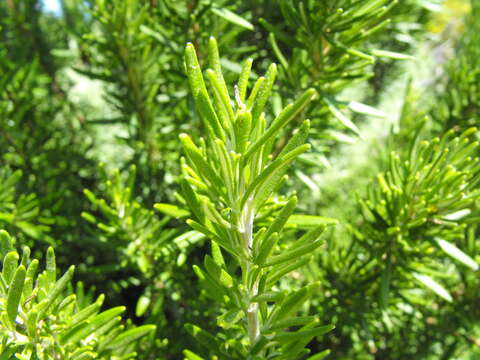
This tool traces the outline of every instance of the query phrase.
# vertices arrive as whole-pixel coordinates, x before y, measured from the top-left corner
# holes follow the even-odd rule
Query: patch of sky
[[[48,12],[56,14],[60,14],[62,10],[61,7],[60,0],[43,0],[43,9]]]

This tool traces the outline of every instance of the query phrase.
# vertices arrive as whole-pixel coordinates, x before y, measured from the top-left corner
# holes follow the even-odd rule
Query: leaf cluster
[[[187,330],[214,353],[233,358],[251,358],[294,359],[310,353],[305,347],[313,337],[320,336],[331,330],[333,325],[319,326],[317,318],[310,316],[303,317],[294,315],[316,288],[315,283],[287,293],[276,287],[280,279],[308,262],[312,254],[322,243],[319,237],[324,229],[323,225],[315,227],[289,246],[280,245],[283,230],[297,203],[296,196],[288,196],[279,209],[276,193],[289,166],[295,158],[310,148],[306,142],[309,126],[308,119],[277,156],[271,154],[275,138],[285,125],[295,119],[315,94],[314,90],[308,90],[294,103],[286,106],[276,117],[267,123],[264,111],[275,79],[276,65],[271,65],[264,77],[259,78],[247,93],[252,61],[246,60],[234,91],[236,96],[232,102],[222,74],[216,40],[211,38],[209,44],[209,68],[206,72],[207,87],[192,44],[187,45],[185,55],[187,72],[196,105],[207,135],[198,147],[187,134],[180,135],[186,156],[183,166],[182,196],[193,217],[186,222],[194,229],[203,233],[212,240],[212,256],[205,256],[204,268],[193,267],[209,294],[222,299],[226,310],[217,320],[220,327],[238,329],[240,338],[230,342],[221,334],[214,336],[194,325],[188,325]],[[227,264],[222,254],[223,249],[235,263]],[[240,266],[241,277],[234,276],[233,268]],[[197,355],[186,351],[187,359],[197,359]],[[261,218],[266,218],[260,228],[258,224]]]
[[[2,327],[0,328],[1,350],[2,356],[14,356],[18,359],[49,359],[53,358],[70,359],[130,359],[136,356],[134,348],[139,339],[156,329],[154,325],[144,325],[140,327],[129,327],[128,331],[121,323],[121,314],[125,311],[125,307],[118,307],[100,312],[104,297],[100,295],[94,303],[81,307],[76,295],[68,292],[74,272],[73,265],[58,279],[54,250],[50,247],[46,254],[46,266],[44,271],[37,274],[39,263],[38,259],[30,259],[30,248],[24,247],[21,257],[13,248],[8,233],[1,231],[0,236],[3,268],[0,277],[0,316]]]

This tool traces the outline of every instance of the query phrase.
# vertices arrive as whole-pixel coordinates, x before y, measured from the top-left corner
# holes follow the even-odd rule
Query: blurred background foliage
[[[284,282],[321,281],[320,291],[306,307],[321,315],[322,322],[335,324],[337,329],[310,345],[313,352],[330,348],[330,359],[476,359],[480,353],[477,262],[478,147],[476,130],[460,135],[476,124],[480,108],[480,5],[475,0],[303,0],[127,0],[62,0],[54,13],[41,0],[0,1],[0,226],[40,259],[49,245],[54,247],[60,269],[76,264],[75,279],[106,294],[107,305],[126,305],[128,314],[137,324],[156,323],[157,329],[142,346],[140,359],[179,359],[184,348],[195,350],[199,346],[184,329],[184,323],[199,323],[214,333],[217,314],[192,271],[209,249],[202,236],[183,225],[184,210],[156,203],[178,204],[177,182],[180,172],[180,132],[194,137],[203,132],[188,87],[183,58],[184,45],[191,40],[203,65],[210,35],[217,37],[227,84],[239,75],[242,61],[249,56],[254,60],[251,78],[257,78],[272,60],[279,64],[278,80],[266,115],[269,120],[307,88],[314,87],[319,94],[306,111],[312,122],[311,151],[301,156],[287,182],[288,193],[297,192],[301,213],[337,218],[340,223],[326,235],[326,243],[314,260]],[[276,145],[278,153],[298,123],[286,130]]]

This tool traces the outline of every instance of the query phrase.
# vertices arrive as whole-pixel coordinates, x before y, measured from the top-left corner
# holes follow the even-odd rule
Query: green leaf
[[[229,95],[227,90],[223,88],[221,83],[215,72],[211,69],[207,69],[206,74],[209,81],[211,85],[211,89],[213,90],[215,110],[219,117],[219,119],[223,129],[231,129],[234,120],[234,116],[232,107],[230,101]]]
[[[310,129],[310,122],[309,120],[305,120],[302,124],[300,128],[296,130],[293,136],[292,136],[279,154],[278,157],[280,157],[294,149],[302,145],[306,142]]]
[[[117,337],[108,347],[112,349],[119,347],[125,347],[139,339],[144,336],[156,330],[156,325],[143,325],[126,331]]]
[[[250,77],[253,60],[249,58],[244,61],[241,72],[239,77],[238,86],[238,92],[240,103],[243,104],[245,103],[246,94],[248,85],[248,82]]]
[[[54,249],[50,246],[47,251],[46,260],[46,265],[47,281],[51,284],[53,284],[56,280],[56,265]]]
[[[190,136],[184,133],[179,135],[179,137],[183,145],[185,151],[190,160],[200,174],[211,183],[211,185],[220,191],[224,186],[221,178],[217,174],[217,173],[212,167],[205,159],[202,154],[200,150],[193,142]]]
[[[222,93],[228,95],[228,91],[223,75],[221,67],[220,58],[219,54],[217,41],[214,37],[210,37],[209,40],[208,54],[210,66],[213,70],[218,81],[220,85]],[[230,111],[232,110],[229,103]]]
[[[435,241],[442,250],[448,255],[454,259],[460,262],[473,270],[477,271],[479,267],[475,260],[461,250],[452,243],[441,239],[436,239]]]
[[[258,252],[254,260],[254,263],[260,265],[264,266],[263,265],[270,255],[274,249],[279,239],[279,237],[277,233],[273,233],[273,234],[267,237],[266,238],[262,236],[262,240],[263,239]]]
[[[267,230],[263,236],[265,238],[269,237],[275,233],[280,233],[286,223],[288,222],[291,215],[297,206],[298,200],[296,196],[292,196],[285,205],[279,213],[271,224],[267,229]]]
[[[83,192],[84,194],[88,199],[91,203],[95,204],[99,201],[98,200],[94,194],[89,190],[88,189],[84,189]]]
[[[21,259],[20,264],[27,268],[28,264],[29,264],[30,260],[31,251],[29,247],[25,246],[24,246],[22,250],[22,255]]]
[[[285,57],[279,47],[276,40],[275,35],[274,33],[270,33],[269,36],[269,40],[271,44],[273,50],[278,60],[285,70],[288,70],[289,66],[287,59]]]
[[[72,327],[67,328],[64,332],[60,334],[59,341],[60,345],[65,345],[69,343],[74,344],[85,337],[90,333],[90,330],[88,322],[84,321]]]
[[[18,227],[24,232],[31,237],[35,239],[39,239],[41,237],[42,233],[42,229],[40,226],[36,226],[26,221],[20,221],[16,223],[17,228]]]
[[[310,261],[310,257],[303,257],[293,262],[286,264],[283,266],[276,269],[272,272],[268,274],[267,285],[267,286],[271,286],[277,282],[280,278],[289,273],[305,265]]]
[[[31,295],[33,290],[33,286],[35,278],[35,275],[38,268],[39,262],[37,259],[33,259],[28,266],[27,270],[25,283],[24,285],[23,294],[25,299],[29,298]]]
[[[219,353],[220,344],[215,337],[208,332],[204,330],[197,326],[190,324],[186,324],[185,327],[188,332],[200,343],[217,354]]]
[[[226,8],[215,8],[215,7],[211,9],[213,13],[221,17],[229,22],[239,26],[248,30],[254,30],[254,26],[248,21],[242,17],[234,13]]]
[[[293,225],[298,227],[302,229],[308,229],[313,227],[317,227],[321,225],[335,225],[339,223],[337,219],[325,217],[308,215],[304,215],[296,214],[298,215],[293,215],[287,220],[287,225]]]
[[[356,125],[346,116],[336,107],[332,101],[324,97],[323,99],[334,116],[346,127],[361,137],[360,131]]]
[[[323,244],[323,241],[317,241],[312,243],[297,247],[293,249],[288,249],[284,250],[282,254],[272,257],[262,265],[266,267],[277,265],[284,262],[292,261],[305,255],[311,256],[313,253],[313,251]]]
[[[277,304],[268,321],[271,326],[275,326],[278,321],[284,319],[293,312],[297,310],[300,306],[304,304],[309,294],[309,288],[305,287],[289,295],[281,304]]]
[[[321,360],[323,359],[330,354],[330,350],[325,350],[321,352],[307,358],[306,360]]]
[[[257,123],[260,116],[263,111],[266,104],[270,96],[272,88],[276,78],[277,72],[277,68],[275,64],[271,64],[268,69],[265,75],[265,79],[261,84],[258,90],[258,94],[256,96],[255,101],[251,110],[252,112],[252,122]]]
[[[136,305],[135,315],[138,317],[139,317],[143,316],[149,307],[151,302],[151,301],[150,297],[143,295],[139,297],[139,298]]]
[[[94,333],[96,337],[99,337],[107,333],[106,337],[112,339],[121,332],[122,328],[122,325],[118,326],[121,322],[121,317],[119,316],[115,316],[117,317],[112,318],[104,323],[104,324],[98,327],[97,328]],[[102,346],[104,346],[104,341],[102,341]],[[115,334],[111,334],[114,333],[115,331]]]
[[[254,153],[263,145],[279,132],[277,131],[294,119],[305,107],[311,100],[316,93],[315,89],[308,89],[303,95],[292,104],[287,105],[282,111],[275,119],[269,127],[267,131],[249,148],[245,154],[244,158],[247,159]]]
[[[379,300],[380,308],[384,309],[388,306],[389,292],[391,279],[392,267],[392,263],[390,257],[388,257],[386,266],[382,275],[379,290]]]
[[[87,212],[81,212],[81,217],[87,221],[93,224],[96,224],[97,222],[96,218],[91,213]]]
[[[119,325],[120,321],[121,321],[121,317],[116,317],[107,322],[95,332],[96,335],[98,331],[105,331],[102,329],[107,329],[107,332],[103,332],[106,334],[98,348],[99,352],[102,352],[107,349],[109,345],[124,329],[124,325]]]
[[[174,205],[162,203],[156,203],[155,205],[154,203],[154,208],[164,214],[175,218],[181,218],[186,217],[190,215],[190,212],[179,207]]]
[[[203,213],[200,209],[201,209],[200,203],[197,196],[196,195],[191,186],[185,179],[182,179],[180,184],[182,192],[182,195],[185,200],[187,204],[189,209],[191,209],[193,213],[200,222],[203,222],[205,217]]]
[[[205,360],[205,359],[192,352],[188,350],[184,350],[183,353],[185,356],[184,360]]]
[[[104,311],[97,315],[91,320],[90,325],[92,329],[96,329],[102,326],[113,319],[114,318],[121,314],[125,312],[126,308],[125,306],[118,306],[105,311]]]
[[[105,297],[102,293],[98,298],[95,303],[88,306],[83,309],[74,315],[71,320],[71,325],[75,325],[88,318],[97,314],[97,313],[100,309],[103,303]]]
[[[237,114],[237,118],[234,129],[235,132],[236,148],[237,153],[242,153],[245,151],[252,127],[252,114],[248,111],[244,111],[240,110]]]
[[[93,360],[97,357],[95,352],[88,351],[87,349],[78,349],[77,348],[76,353],[72,354],[70,359],[73,360]],[[83,351],[87,351],[88,352],[83,352]]]
[[[4,257],[2,273],[3,278],[7,284],[8,285],[12,279],[14,275],[18,265],[19,255],[16,251],[11,251]]]
[[[14,249],[13,250],[12,240],[9,234],[4,230],[0,230],[0,257],[3,259],[5,255],[9,252],[13,251]]]
[[[263,84],[266,80],[263,76],[257,79],[250,93],[246,102],[246,106],[250,111],[253,107],[255,103],[257,96],[259,93],[260,88],[262,88]]]
[[[7,312],[8,318],[12,325],[15,324],[15,320],[17,316],[19,306],[23,290],[26,274],[26,268],[22,265],[19,266],[14,275],[13,280],[8,290],[7,303]]]
[[[285,297],[286,293],[285,291],[270,291],[268,292],[262,293],[253,297],[251,300],[252,303],[257,302],[255,303],[270,302],[278,302],[282,301]]]
[[[15,353],[19,350],[17,347],[18,346],[12,346],[6,345],[6,349],[5,347],[0,355],[0,360],[11,360],[16,358]]]
[[[217,282],[223,286],[228,288],[232,286],[233,284],[233,280],[230,274],[223,269],[215,263],[215,262],[208,254],[204,259],[204,265],[211,277],[217,281]]]
[[[389,58],[396,60],[415,60],[415,57],[411,56],[412,55],[404,54],[390,51],[375,49],[370,51],[371,54],[378,57]]]
[[[154,38],[163,44],[164,43],[167,41],[168,41],[162,34],[154,30],[147,26],[143,25],[142,24],[139,28],[140,31]]]
[[[299,248],[305,245],[316,241],[322,235],[325,230],[325,226],[321,225],[308,231],[297,240],[291,245],[290,245],[289,249],[292,250]]]
[[[248,199],[256,189],[258,189],[263,186],[271,180],[279,172],[284,172],[286,171],[285,167],[292,161],[301,154],[309,150],[311,145],[305,144],[291,151],[280,158],[278,158],[271,163],[263,170],[259,176],[257,176],[247,189],[241,201],[241,207],[243,207]]]
[[[71,313],[69,308],[71,305],[75,305],[76,299],[76,295],[74,294],[72,294],[67,296],[56,306],[54,311],[57,312],[61,312],[65,311],[65,313]]]
[[[85,320],[74,326],[65,330],[60,336],[60,343],[65,344],[69,343],[74,344],[92,334],[95,330],[100,328],[125,311],[125,306],[120,306],[105,311],[95,316],[93,319]]]
[[[202,233],[208,237],[212,240],[217,242],[220,246],[229,252],[233,255],[238,255],[238,253],[236,247],[232,247],[232,244],[229,243],[229,241],[223,238],[218,236],[203,225],[191,219],[189,219],[185,222],[191,227],[195,230],[201,233]]]
[[[211,244],[212,250],[212,256],[215,262],[218,266],[222,266],[225,267],[225,263],[220,247],[216,242],[212,242]]]
[[[304,326],[316,321],[317,318],[314,316],[305,316],[301,317],[293,317],[289,318],[279,321],[275,322],[269,329],[273,330],[283,329],[295,326]]]
[[[200,280],[202,284],[206,289],[210,297],[213,298],[220,295],[224,295],[226,289],[207,272],[203,271],[199,266],[193,264],[193,270]]]
[[[207,91],[203,77],[193,44],[188,43],[185,50],[185,57],[187,74],[194,99],[201,117],[208,129],[210,129],[213,135],[220,139],[225,140],[225,136],[220,124],[217,114],[215,112]]]
[[[75,266],[72,265],[67,271],[55,284],[48,293],[46,299],[37,305],[39,309],[38,312],[38,316],[39,320],[42,320],[46,313],[49,308],[57,298],[66,288],[70,282],[73,276]]]
[[[333,325],[327,325],[315,328],[306,330],[299,330],[301,331],[283,333],[275,336],[274,340],[282,343],[286,343],[306,338],[311,338],[324,335],[334,329],[336,327]]]
[[[33,309],[28,312],[26,324],[27,328],[28,335],[34,338],[36,338],[37,334],[38,312],[34,309]]]
[[[356,113],[362,114],[370,116],[383,118],[387,115],[384,112],[372,107],[365,104],[354,101],[351,101],[347,103],[347,105],[350,109],[352,111]]]
[[[244,313],[242,310],[238,309],[232,309],[223,314],[217,318],[217,324],[221,327],[225,329],[227,329],[231,328],[236,324],[244,317]]]
[[[452,302],[453,300],[451,296],[447,290],[437,282],[430,277],[429,276],[417,273],[413,273],[413,277],[432,291],[445,300],[449,302]]]

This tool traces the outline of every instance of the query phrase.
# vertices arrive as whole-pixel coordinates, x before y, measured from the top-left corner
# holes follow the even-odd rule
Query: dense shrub
[[[479,356],[477,231],[480,170],[478,138],[480,6],[474,0],[302,0],[162,0],[60,0],[61,11],[50,12],[42,0],[6,1],[0,4],[0,230],[0,359],[414,359],[474,359]]]

